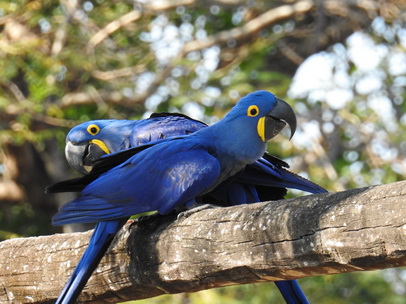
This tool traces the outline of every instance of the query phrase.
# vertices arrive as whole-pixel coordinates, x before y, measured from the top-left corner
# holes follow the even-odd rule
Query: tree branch
[[[275,23],[292,17],[296,15],[305,13],[313,9],[314,5],[313,1],[307,0],[303,0],[291,5],[282,5],[271,9],[241,26],[225,31],[220,32],[214,35],[210,36],[203,40],[197,40],[186,43],[182,51],[184,54],[210,47],[217,44],[223,44],[230,40],[239,40],[256,34],[262,29],[266,28]]]
[[[83,302],[111,303],[151,297],[166,293],[190,292],[222,286],[306,277],[311,276],[406,266],[406,210],[403,205],[406,198],[406,181],[391,184],[352,190],[331,194],[323,194],[265,203],[204,210],[177,218],[168,216],[145,221],[138,225],[126,225],[119,234],[79,298]],[[70,275],[87,245],[91,232],[63,234],[33,238],[11,239],[0,244],[0,303],[50,303],[55,299]]]
[[[115,104],[128,107],[134,108],[135,105],[144,103],[145,97],[144,95],[141,99],[137,96],[133,98],[129,98],[122,93],[117,91],[108,92],[110,91],[95,91],[98,93],[97,96],[93,90],[89,90],[85,92],[73,93],[69,93],[63,96],[57,103],[58,106],[63,109],[67,107],[74,106],[80,106],[78,105],[97,103],[97,100],[100,99],[104,102],[110,104]]]
[[[141,12],[137,10],[133,10],[117,19],[107,24],[104,28],[100,30],[89,40],[89,44],[91,47],[95,47],[108,37],[110,35],[120,29],[120,28],[125,26],[137,20],[141,17]]]

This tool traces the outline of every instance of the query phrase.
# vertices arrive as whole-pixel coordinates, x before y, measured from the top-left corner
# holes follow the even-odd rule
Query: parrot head
[[[259,138],[264,143],[276,136],[288,123],[291,133],[290,139],[294,134],[296,129],[296,117],[294,112],[290,105],[281,99],[266,91],[257,91],[242,98],[230,112],[226,115],[225,120],[226,122],[235,121],[233,128],[241,135],[246,132],[247,126],[254,124],[256,124],[256,132],[258,136],[250,136],[253,138]]]
[[[121,120],[93,120],[78,125],[71,129],[66,138],[65,154],[68,162],[71,167],[80,173],[85,174],[89,172],[94,161],[101,157],[100,156],[128,148],[129,147],[128,138],[134,123],[133,121]]]
[[[258,134],[264,142],[268,141],[279,133],[287,123],[289,125],[291,134],[290,135],[291,139],[296,130],[297,121],[296,120],[296,116],[293,110],[289,104],[283,100],[276,97],[272,94],[268,92],[264,91],[260,91],[256,93],[259,95],[263,95],[272,100],[273,96],[274,104],[271,110],[264,116],[259,119],[257,126],[257,130]]]
[[[182,114],[176,113],[153,113],[148,119],[136,120],[95,120],[83,123],[73,128],[68,134],[66,138],[66,143],[65,152],[67,160],[71,167],[82,174],[88,173],[92,168],[95,161],[104,155],[116,152],[157,140],[171,137],[189,134],[207,126],[206,124]]]

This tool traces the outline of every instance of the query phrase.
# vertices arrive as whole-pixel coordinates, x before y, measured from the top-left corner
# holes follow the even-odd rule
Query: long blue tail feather
[[[284,298],[286,303],[289,304],[310,304],[310,303],[306,297],[299,284],[296,280],[288,280],[286,281],[275,281],[275,284]]]
[[[55,303],[58,304],[73,304],[81,292],[93,272],[94,271],[110,245],[114,237],[127,220],[100,222],[96,225],[88,246],[86,250],[71,276],[69,280],[66,284]]]

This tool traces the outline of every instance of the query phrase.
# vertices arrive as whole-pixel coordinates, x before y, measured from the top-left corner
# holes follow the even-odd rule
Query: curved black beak
[[[283,128],[287,124],[289,125],[291,132],[290,139],[292,138],[296,130],[297,123],[296,116],[293,110],[289,104],[282,99],[276,98],[276,104],[274,108],[266,115],[265,120],[265,132],[264,136],[266,141],[272,138],[278,134]]]
[[[72,168],[77,171],[83,174],[89,173],[85,170],[84,165],[83,159],[87,149],[88,144],[87,143],[76,145],[69,141],[66,142],[65,150],[65,154],[67,161]]]
[[[107,153],[101,149],[101,147],[94,143],[75,144],[67,140],[65,148],[65,155],[68,162],[71,167],[75,170],[83,174],[86,174],[90,172],[95,161]]]

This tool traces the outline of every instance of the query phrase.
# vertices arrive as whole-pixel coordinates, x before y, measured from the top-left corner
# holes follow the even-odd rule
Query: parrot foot
[[[182,217],[187,218],[193,214],[199,212],[203,210],[215,208],[220,208],[219,206],[211,204],[200,204],[196,203],[192,205],[191,205],[188,210],[181,212],[177,215],[177,220],[180,220]]]

